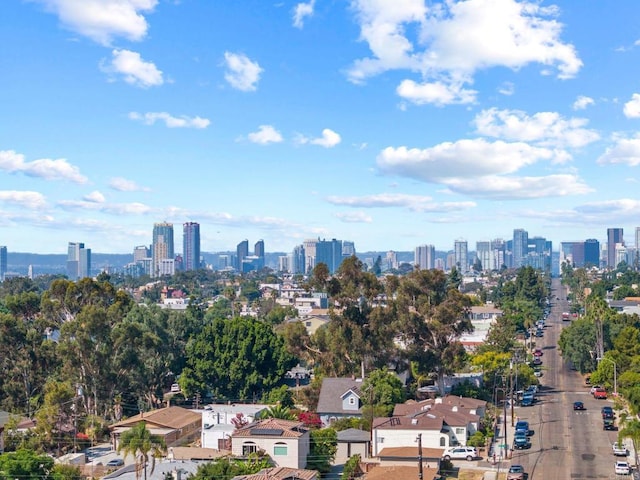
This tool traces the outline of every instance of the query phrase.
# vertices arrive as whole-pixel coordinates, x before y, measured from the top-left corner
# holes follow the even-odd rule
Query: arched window
[[[274,456],[286,456],[287,454],[287,444],[283,442],[278,442],[274,444],[274,448],[273,451]]]
[[[446,441],[445,437],[441,437],[440,440],[440,445],[441,447],[445,447],[446,445]]]
[[[245,442],[242,447],[242,455],[244,456],[248,456],[249,454],[257,452],[258,449],[256,444],[253,442]]]

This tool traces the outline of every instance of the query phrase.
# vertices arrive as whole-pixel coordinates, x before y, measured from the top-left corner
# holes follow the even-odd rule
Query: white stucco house
[[[268,409],[269,405],[253,404],[214,404],[206,406],[204,410],[195,410],[202,415],[201,444],[202,448],[210,448],[218,450],[229,450],[231,436],[237,427],[254,422],[262,412]]]

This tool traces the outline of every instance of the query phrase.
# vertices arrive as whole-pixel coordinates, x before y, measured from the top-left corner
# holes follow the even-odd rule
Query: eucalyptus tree
[[[418,371],[432,374],[436,377],[440,391],[444,393],[444,377],[463,365],[466,358],[465,351],[459,341],[460,335],[474,331],[469,316],[470,299],[455,288],[448,288],[448,279],[441,270],[415,270],[401,280],[395,301],[395,313],[397,320],[398,336],[405,349],[406,357],[417,365]]]

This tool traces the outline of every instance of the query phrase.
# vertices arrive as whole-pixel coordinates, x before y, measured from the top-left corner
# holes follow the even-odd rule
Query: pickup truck
[[[626,457],[628,455],[628,451],[625,445],[621,445],[616,442],[612,446],[613,454],[616,456],[624,456]]]

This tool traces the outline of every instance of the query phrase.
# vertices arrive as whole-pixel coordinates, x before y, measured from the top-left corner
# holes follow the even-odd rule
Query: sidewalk
[[[510,460],[513,454],[512,445],[515,428],[511,426],[510,418],[507,418],[507,424],[504,423],[504,418],[501,416],[497,418],[497,422],[495,427],[493,440],[489,450],[487,461],[491,464]],[[505,441],[505,431],[506,433],[506,444]]]

